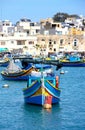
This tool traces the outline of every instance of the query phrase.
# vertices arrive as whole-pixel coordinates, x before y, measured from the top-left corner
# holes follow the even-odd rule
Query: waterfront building
[[[78,23],[76,28],[75,25],[76,22],[72,25],[66,23],[54,22],[53,21],[51,18],[49,18],[45,20],[41,20],[40,23],[31,22],[31,20],[24,18],[17,22],[15,26],[10,22],[9,21],[5,21],[4,23],[0,21],[0,48],[4,48],[5,47],[9,49],[9,51],[13,52],[14,53],[21,53],[25,54],[40,55],[42,52],[44,55],[48,55],[50,53],[67,52],[85,52],[85,26],[79,22],[79,25]]]
[[[13,35],[14,31],[14,26],[11,21],[7,20],[3,21],[1,21],[0,24],[0,35],[5,36]]]
[[[40,22],[41,26],[41,30],[40,34],[47,35],[61,35],[62,34],[63,35],[68,34],[68,27],[66,26],[62,26],[64,25],[60,22],[54,22],[53,19],[49,18],[45,20],[41,20]]]
[[[20,32],[24,32],[28,35],[26,36],[31,35],[35,35],[40,34],[40,24],[36,22],[31,22],[31,20],[26,18],[21,18],[23,19],[19,19],[21,20],[17,22],[16,25],[16,30],[15,31]]]
[[[38,40],[39,45],[43,45],[43,49],[44,48],[46,47],[46,51],[49,53],[65,52],[83,52],[84,51],[85,53],[85,39],[84,35],[38,35],[37,42]]]

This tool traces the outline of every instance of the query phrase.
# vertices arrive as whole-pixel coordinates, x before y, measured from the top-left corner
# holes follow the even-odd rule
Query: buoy
[[[4,84],[3,87],[4,88],[8,88],[10,86],[8,84]]]
[[[60,74],[64,74],[65,73],[64,70],[61,70]]]

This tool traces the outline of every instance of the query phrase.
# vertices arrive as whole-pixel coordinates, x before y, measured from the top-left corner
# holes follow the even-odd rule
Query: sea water
[[[60,103],[52,106],[52,109],[48,110],[45,109],[40,106],[33,105],[29,105],[24,103],[24,99],[22,89],[26,87],[27,83],[26,81],[7,81],[2,79],[1,74],[0,77],[0,130],[85,130],[85,68],[81,67],[75,68],[77,67],[64,67],[66,68],[61,68],[63,69],[65,73],[60,75],[60,83],[59,85],[61,89],[61,97],[60,95],[61,100]],[[8,84],[9,86],[8,88],[4,88],[3,86],[4,84]],[[0,67],[0,72],[5,68],[1,67]]]

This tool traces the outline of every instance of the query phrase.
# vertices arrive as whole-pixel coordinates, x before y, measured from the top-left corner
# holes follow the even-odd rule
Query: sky
[[[15,24],[18,21],[22,18],[27,18],[31,20],[33,22],[40,22],[41,19],[51,18],[56,14],[59,12],[67,13],[70,14],[74,14],[81,15],[85,16],[85,0],[0,0],[0,20],[4,21],[5,20],[9,20],[13,23]]]

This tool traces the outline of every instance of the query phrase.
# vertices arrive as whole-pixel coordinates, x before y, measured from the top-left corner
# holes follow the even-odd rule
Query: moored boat
[[[85,62],[81,61],[77,61],[73,62],[68,61],[64,62],[66,61],[62,61],[62,66],[67,67],[85,67]]]
[[[5,67],[7,67],[10,61],[10,59],[8,58],[4,58],[6,59],[0,59],[0,66]]]
[[[28,75],[32,72],[31,71],[35,70],[35,68],[31,66],[32,67],[29,67],[26,71],[25,69],[21,69],[18,65],[15,64],[13,60],[12,59],[6,69],[1,72],[1,77],[2,75],[3,79],[8,80],[27,80],[28,79]]]
[[[53,74],[54,75],[49,75],[45,73],[41,72],[41,74],[37,72],[35,73],[38,73],[34,76],[35,75],[30,75],[27,82],[27,87],[23,89],[23,91],[24,99],[25,103],[34,104],[44,106],[44,108],[51,108],[51,105],[54,104],[59,103],[60,99],[60,92],[61,92],[59,88],[58,81],[59,83],[58,78],[58,76],[56,76]]]
[[[69,56],[68,59],[64,59],[60,60],[62,62],[62,66],[67,67],[85,67],[85,60],[84,60],[77,56]]]

